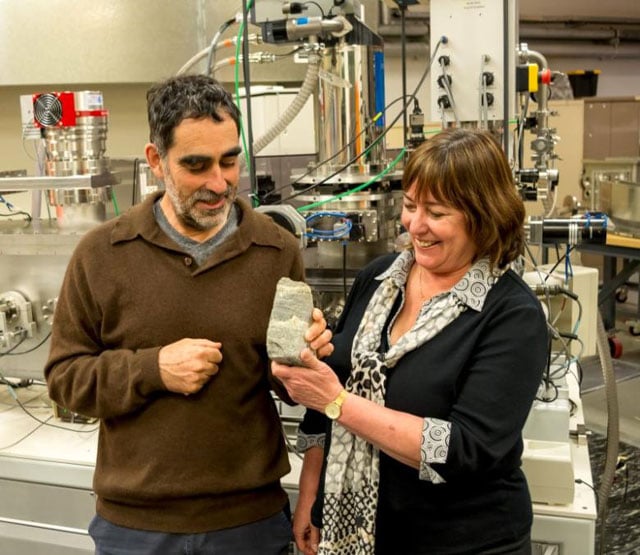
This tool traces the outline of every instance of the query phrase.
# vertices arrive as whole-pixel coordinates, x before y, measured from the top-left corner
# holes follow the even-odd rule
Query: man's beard
[[[218,194],[205,188],[199,189],[190,195],[184,195],[179,192],[168,172],[165,172],[165,188],[178,219],[185,227],[200,231],[204,231],[223,226],[228,217],[230,207],[236,196],[236,189],[228,185],[226,191],[222,194]],[[197,203],[202,202],[213,204],[218,203],[221,199],[225,199],[224,205],[212,210],[198,208]]]

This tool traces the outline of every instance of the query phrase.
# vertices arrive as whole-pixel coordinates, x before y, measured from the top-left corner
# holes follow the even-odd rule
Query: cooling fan
[[[74,92],[52,92],[48,93],[33,94],[33,108],[34,120],[36,127],[44,128],[53,127],[67,127],[76,125],[76,115],[74,97]]]

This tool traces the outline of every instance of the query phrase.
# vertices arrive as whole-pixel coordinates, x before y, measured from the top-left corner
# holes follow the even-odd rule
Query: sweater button
[[[184,260],[184,264],[187,266],[191,266],[193,263],[193,258],[189,257],[185,257]]]

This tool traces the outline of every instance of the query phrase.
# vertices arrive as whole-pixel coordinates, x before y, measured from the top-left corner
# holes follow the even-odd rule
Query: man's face
[[[147,156],[155,175],[164,181],[166,192],[162,200],[162,207],[170,223],[181,233],[195,240],[202,241],[214,236],[225,224],[237,192],[240,169],[239,159],[240,149],[236,124],[231,118],[225,115],[223,121],[217,122],[210,118],[194,119],[185,119],[174,129],[174,142],[164,158],[153,157],[155,147],[151,144],[151,156],[147,145]]]

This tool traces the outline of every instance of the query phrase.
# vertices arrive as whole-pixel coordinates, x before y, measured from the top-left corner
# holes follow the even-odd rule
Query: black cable
[[[321,5],[314,1],[310,0],[309,1],[303,2],[302,1],[301,5],[306,6],[310,4],[315,5],[319,10],[321,14],[322,18],[326,18],[326,16],[323,9]]]
[[[21,441],[30,435],[42,426],[47,426],[64,430],[82,433],[94,433],[98,427],[87,430],[80,430],[73,428],[51,424],[49,423],[50,417],[45,420],[40,419],[30,412],[28,408],[19,400],[16,394],[13,390],[15,386],[12,384],[8,384],[9,392],[16,403],[28,416],[38,422],[40,425],[18,441]],[[19,442],[17,442],[8,446],[4,446],[0,449],[5,449],[14,445]],[[7,379],[3,377],[5,384]]]
[[[26,379],[20,379],[17,381],[11,381],[0,373],[0,384],[9,386],[14,389],[25,388],[30,387],[34,383],[33,379],[28,378]]]
[[[34,351],[40,347],[48,340],[51,335],[50,331],[45,338],[39,343],[35,346],[25,351],[17,352],[13,352],[27,339],[23,336],[19,342],[8,350],[0,353],[0,358],[4,356],[15,356],[29,353]],[[24,387],[26,385],[15,384],[7,380],[7,378],[0,372],[0,384],[4,384],[11,388]]]
[[[19,386],[10,382],[0,373],[0,382],[8,386],[13,398],[26,414],[38,422],[42,425],[50,426],[56,428],[81,432],[92,432],[98,428],[94,428],[91,430],[76,430],[71,428],[50,424],[46,421],[41,420],[31,413],[28,410],[17,397],[13,390],[15,388]],[[16,352],[13,351],[24,342],[26,338],[22,337],[20,341],[10,349],[4,352],[0,352],[0,357],[5,356],[14,356],[26,354],[34,351],[42,346],[51,336],[51,332],[49,332],[38,344],[24,351]],[[39,427],[30,432],[26,437],[35,431]],[[6,445],[4,448],[11,447]]]
[[[0,356],[16,356],[26,354],[34,351],[43,345],[51,336],[51,332],[49,332],[38,344],[31,348],[27,350],[19,352],[13,352],[14,349],[25,340],[24,337],[20,343],[10,350],[0,354]]]
[[[14,383],[10,381],[2,375],[0,373],[0,385],[6,385],[6,386],[15,388],[17,387],[21,387],[20,384]]]
[[[50,409],[50,404],[42,401],[42,395],[47,391],[36,394],[32,397],[24,402],[23,403],[25,406],[31,409]],[[10,403],[6,401],[0,401],[0,403],[6,407],[2,410],[0,412],[4,413],[15,409],[15,403]],[[15,389],[23,387],[30,387],[34,384],[34,380],[21,380],[21,382],[32,382],[27,385],[15,384],[4,384],[7,385],[12,385]],[[40,401],[37,406],[30,406],[28,405],[38,400]],[[12,399],[13,401],[13,395],[11,395]]]
[[[59,429],[81,433],[94,433],[98,428],[98,426],[92,428],[88,430],[81,430],[74,428],[67,427],[49,423],[50,417],[46,420],[42,420],[30,412],[17,397],[13,397],[16,402],[28,416],[43,425]]]
[[[576,360],[576,366],[578,373],[577,378],[579,387],[580,386],[581,386],[583,380],[584,374],[584,372],[581,364],[579,360]]]
[[[362,152],[358,154],[340,168],[328,176],[306,188],[280,201],[281,203],[297,197],[325,183],[355,163],[360,158],[364,155],[386,135],[407,109],[417,94],[418,91],[429,73],[434,60],[440,45],[448,40],[443,36],[437,43],[429,63],[413,93],[408,98],[401,111],[384,130],[372,143],[369,147]]]
[[[445,56],[441,56],[438,61],[441,68],[442,73],[441,78],[441,84],[445,91],[446,97],[448,98],[449,102],[456,124],[456,125],[460,125],[460,120],[457,111],[456,105],[452,91],[450,77],[447,73],[446,66],[447,68],[447,63],[445,63]],[[443,126],[445,118],[444,107],[442,107],[442,112]]]
[[[300,46],[300,47],[295,48],[285,53],[278,54],[274,53],[274,57],[279,59],[291,56],[295,54],[304,48],[304,47]]]
[[[574,248],[574,246],[568,246],[566,253],[561,256],[554,265],[547,273],[546,271],[547,274],[545,278],[545,283],[548,279],[563,260],[570,255],[570,254]]]
[[[44,426],[44,423],[40,423],[40,424],[14,442],[7,445],[2,445],[4,446],[0,447],[0,451],[8,449],[18,444],[26,439],[33,434],[38,430]],[[50,420],[53,417],[49,417]]]
[[[545,392],[542,397],[536,397],[537,400],[547,403],[553,403],[558,399],[559,395],[559,390],[554,381],[548,380],[545,376],[542,381],[545,387]],[[550,389],[553,390],[553,396],[548,398],[547,394]]]
[[[533,266],[537,268],[539,265],[536,258],[530,248],[528,242],[524,241],[524,247],[532,262]]]
[[[28,212],[20,210],[16,211],[14,211],[7,213],[0,213],[0,217],[11,217],[15,215],[22,215],[26,217],[26,219],[27,223],[32,221],[32,216]]]
[[[0,359],[2,356],[6,356],[10,354],[19,346],[25,341],[25,337],[23,336],[17,344],[12,347],[8,350],[3,352],[0,352]]]
[[[205,75],[210,76],[212,75],[215,45],[212,40],[212,44],[210,44],[209,50],[207,58]],[[216,35],[221,36],[229,27],[235,23],[235,17],[222,23],[218,29]]]
[[[343,294],[345,302],[347,298],[348,293],[347,288],[347,241],[343,241],[342,246],[342,267],[343,289]]]
[[[518,127],[518,168],[522,169],[524,164],[524,129],[525,121],[527,116],[529,103],[529,98],[528,94],[525,98],[525,101],[521,112],[520,121]]]
[[[274,189],[273,193],[277,193],[283,190],[283,189],[292,187],[299,183],[303,179],[314,172],[322,166],[330,162],[351,146],[365,133],[375,125],[375,121],[370,121],[361,132],[356,135],[351,141],[346,144],[334,154],[330,157],[320,162],[290,183],[281,186]],[[295,198],[301,194],[303,194],[317,185],[313,183],[311,186],[279,201],[279,203]],[[383,108],[383,115],[388,110],[396,103],[404,99],[402,97],[398,97]]]
[[[548,381],[551,381],[551,364],[552,342],[552,337],[550,336],[549,335],[548,342],[547,366],[546,371],[546,378],[544,378]]]
[[[629,482],[629,466],[626,462],[624,465],[625,475],[625,484],[622,501],[623,504],[626,503],[628,490]]]
[[[598,497],[598,493],[592,484],[589,483],[579,478],[578,478],[573,481],[577,484],[583,484],[589,487],[594,493],[597,507],[599,504]]]

